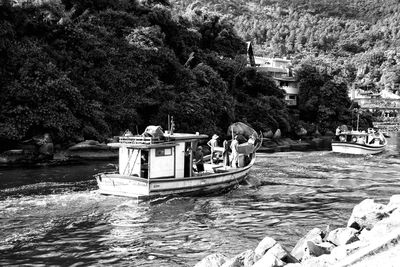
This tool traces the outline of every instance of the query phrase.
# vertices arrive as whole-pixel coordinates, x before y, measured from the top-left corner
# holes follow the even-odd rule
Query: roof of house
[[[273,79],[281,81],[293,81],[293,82],[297,81],[296,77],[290,76],[290,77],[288,76],[286,77],[273,77]]]

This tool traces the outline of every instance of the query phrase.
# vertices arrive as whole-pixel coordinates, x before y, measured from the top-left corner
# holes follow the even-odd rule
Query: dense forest
[[[1,0],[0,12],[0,143],[12,144],[48,131],[57,143],[66,144],[85,139],[103,140],[127,129],[141,132],[149,124],[166,126],[168,115],[174,116],[176,127],[179,131],[198,131],[222,134],[231,122],[246,121],[258,131],[281,129],[283,135],[291,135],[300,126],[310,129],[317,128],[323,133],[341,123],[351,123],[353,105],[346,94],[351,86],[363,86],[376,91],[385,88],[396,89],[400,81],[400,54],[397,50],[400,41],[400,4],[396,0],[378,1],[343,0],[339,1],[308,0],[208,1],[176,0],[74,0],[44,1],[39,4]],[[284,94],[268,77],[246,66],[246,41],[252,41],[259,56],[290,57],[295,67],[301,91],[298,110],[288,109],[283,100]],[[372,117],[368,114],[362,118],[365,125],[370,124]]]
[[[176,127],[179,131],[201,131],[209,134],[225,132],[229,124],[235,121],[246,121],[259,130],[280,128],[284,132],[290,132],[289,116],[283,100],[283,91],[265,76],[246,66],[246,43],[234,33],[233,26],[215,14],[197,12],[184,16],[173,15],[170,4],[166,1],[154,1],[106,0],[98,1],[64,0],[60,2],[52,1],[40,5],[28,4],[13,5],[10,1],[3,1],[0,10],[0,138],[3,146],[27,139],[35,135],[49,132],[56,143],[66,144],[85,139],[103,140],[128,128],[141,133],[148,124],[161,125],[166,128],[168,115],[174,116]]]

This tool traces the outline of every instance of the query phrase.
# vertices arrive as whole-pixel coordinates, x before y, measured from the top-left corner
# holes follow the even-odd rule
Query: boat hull
[[[211,174],[207,173],[191,177],[179,178],[170,178],[146,179],[138,177],[126,176],[113,173],[101,173],[95,176],[99,187],[99,193],[103,194],[123,196],[131,197],[144,200],[168,196],[183,195],[202,195],[218,193],[230,190],[244,180],[255,160],[255,156],[248,165],[242,168],[232,169],[220,168],[216,168],[216,172]]]
[[[384,151],[386,146],[386,143],[382,145],[377,146],[373,146],[361,144],[354,143],[338,142],[334,142],[336,141],[332,142],[332,151],[334,152],[346,154],[363,155],[367,155],[376,154],[380,153]]]

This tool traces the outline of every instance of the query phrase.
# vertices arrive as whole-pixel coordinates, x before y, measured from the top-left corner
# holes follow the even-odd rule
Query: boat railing
[[[119,137],[119,141],[120,143],[135,144],[156,144],[165,142],[165,140],[158,138],[143,136],[121,136]]]

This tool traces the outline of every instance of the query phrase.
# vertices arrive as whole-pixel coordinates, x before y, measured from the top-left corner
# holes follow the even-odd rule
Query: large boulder
[[[323,230],[322,232],[322,230],[318,228],[313,228],[315,229],[310,230],[306,235],[299,240],[291,252],[291,256],[292,255],[298,260],[302,259],[307,247],[307,241],[311,241],[316,244],[322,243]]]
[[[272,130],[268,129],[270,130],[268,130],[264,132],[263,133],[263,137],[266,138],[272,138],[274,136],[274,132],[273,134]]]
[[[363,228],[372,229],[375,224],[379,221],[388,216],[388,215],[385,211],[385,206],[381,204],[375,203],[373,199],[365,199],[359,204],[354,207],[352,213],[348,222],[346,226],[359,230]]]
[[[81,142],[72,146],[68,148],[65,154],[66,158],[83,159],[110,159],[118,157],[118,148],[109,146],[105,144],[102,144],[97,141],[93,140],[87,140],[82,142]]]
[[[273,136],[273,139],[279,139],[280,138],[282,134],[281,135],[281,130],[279,129],[277,129]]]
[[[360,239],[366,242],[372,242],[372,243],[376,242],[381,239],[384,238],[387,233],[395,232],[400,230],[400,210],[397,209],[391,213],[389,217],[383,219],[375,224],[373,228],[370,230],[366,230],[366,229],[361,232],[359,236]]]
[[[329,242],[324,242],[317,244],[312,241],[307,241],[306,245],[306,249],[301,261],[303,262],[303,261],[312,257],[318,257],[325,254],[330,254],[330,253],[335,246],[335,245]]]
[[[368,246],[368,243],[366,243],[362,241],[357,241],[350,244],[344,245],[337,247],[333,248],[330,255],[337,261],[341,260],[361,248],[364,247]]]
[[[364,229],[361,230],[358,236],[359,240],[364,241],[368,241],[370,240],[372,235],[371,234],[371,230],[368,230],[364,228]]]
[[[214,253],[216,254],[212,254],[204,258],[199,262],[194,266],[196,267],[221,267],[228,259],[225,255],[218,253]]]
[[[400,210],[400,195],[393,195],[392,197],[391,195],[389,202],[386,206],[384,210],[387,213],[391,213],[395,210]]]
[[[272,254],[268,253],[267,253],[252,266],[253,267],[276,267],[285,266],[285,263]]]
[[[273,255],[276,258],[287,263],[294,263],[299,261],[294,257],[285,249],[278,243],[274,239],[267,236],[259,243],[254,252],[254,261],[258,261],[267,254]],[[272,258],[267,258],[270,259]]]
[[[330,267],[335,263],[335,259],[330,255],[324,254],[326,255],[324,255],[317,257],[313,257],[308,259],[301,263],[301,266],[304,267]]]
[[[357,236],[358,232],[359,231],[355,229],[350,227],[345,227],[347,228],[339,228],[334,230],[329,233],[327,237],[327,241],[331,242],[337,246],[339,246],[351,243],[360,240]]]
[[[275,256],[277,258],[281,260],[286,263],[296,263],[299,261],[294,257],[285,249],[278,243],[277,243],[267,251],[266,254],[271,254]]]
[[[101,150],[108,149],[110,148],[106,146],[101,144],[97,141],[93,140],[86,140],[72,146],[68,148],[69,151],[88,150]]]
[[[229,259],[220,267],[249,267],[253,266],[255,262],[254,257],[254,251],[252,250],[247,250],[245,251],[231,259]]]
[[[268,250],[274,246],[277,242],[276,240],[267,236],[258,244],[258,245],[255,250],[255,260],[258,261]]]
[[[303,136],[305,136],[307,134],[307,130],[303,127],[302,126],[298,127],[295,131],[295,134],[300,137]]]
[[[272,254],[273,255],[277,258],[281,260],[288,254],[286,250],[278,243],[277,242],[274,246],[269,249],[266,253]]]

